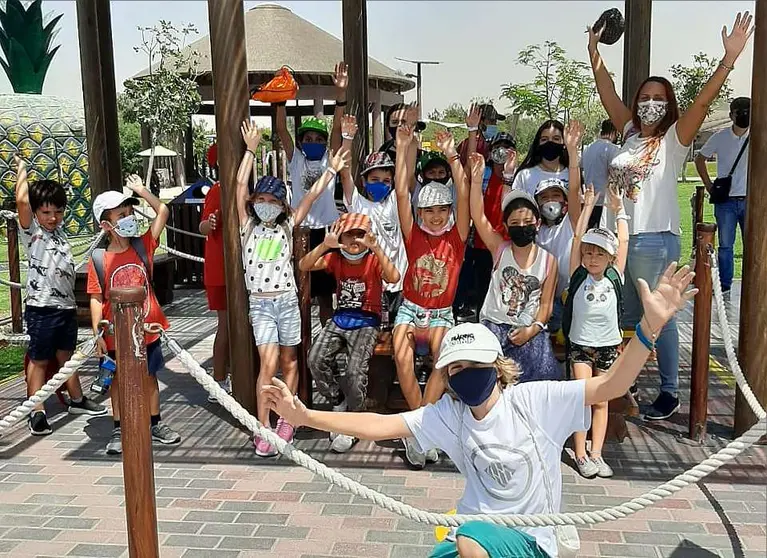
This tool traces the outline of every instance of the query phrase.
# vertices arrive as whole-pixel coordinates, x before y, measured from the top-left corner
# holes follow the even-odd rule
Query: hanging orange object
[[[299,87],[293,76],[290,68],[284,65],[269,82],[260,86],[252,95],[252,100],[268,103],[275,103],[288,101],[296,98]]]

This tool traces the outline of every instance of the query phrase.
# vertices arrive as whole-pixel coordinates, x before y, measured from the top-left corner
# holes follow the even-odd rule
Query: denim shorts
[[[262,297],[250,296],[249,315],[253,330],[256,345],[277,344],[284,346],[295,346],[301,343],[301,318],[298,299],[295,291],[290,291],[274,297]]]
[[[452,307],[437,309],[425,309],[407,299],[403,299],[396,317],[394,324],[395,327],[402,325],[412,325],[431,329],[440,327],[451,328],[455,325]]]
[[[160,339],[159,339],[146,346],[147,354],[147,366],[149,375],[156,376],[159,371],[164,368],[165,362]],[[109,351],[108,355],[111,359],[116,360],[116,355],[115,351]],[[119,366],[117,372],[119,372]]]
[[[78,331],[76,309],[61,309],[45,307],[39,307],[27,305],[25,311],[25,319],[28,333],[30,337],[27,354],[31,361],[45,361],[55,359],[57,351],[72,351],[76,348]]]

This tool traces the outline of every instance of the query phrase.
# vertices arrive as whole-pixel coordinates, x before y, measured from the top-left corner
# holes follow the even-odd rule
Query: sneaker
[[[428,450],[425,454],[425,459],[426,463],[437,463],[439,460],[439,454],[437,450],[435,449],[430,449],[432,450]]]
[[[613,470],[603,459],[600,455],[595,457],[593,455],[591,458],[591,462],[596,466],[597,470],[596,475],[601,478],[609,478],[613,476]]]
[[[253,443],[255,450],[255,454],[260,457],[272,457],[277,455],[278,453],[275,447],[269,443],[264,439],[257,436],[253,439]]]
[[[33,411],[28,417],[28,425],[30,432],[33,436],[44,436],[52,434],[52,429],[47,420],[45,412],[41,411]]]
[[[345,398],[341,403],[332,407],[332,412],[346,412],[348,408]],[[331,444],[339,434],[334,432],[329,432],[329,437]]]
[[[331,443],[330,450],[336,453],[345,453],[349,451],[359,440],[354,437],[342,434],[337,434]]]
[[[647,420],[664,420],[669,418],[677,412],[680,407],[679,398],[667,392],[661,392],[652,405],[652,408],[643,416]]]
[[[278,436],[288,444],[292,443],[293,439],[294,431],[294,427],[291,425],[281,417],[280,417],[277,422],[275,431]]]
[[[110,439],[106,446],[106,455],[117,455],[122,453],[121,432],[121,427],[115,427],[112,432]]]
[[[80,402],[77,402],[70,400],[68,410],[69,413],[75,415],[80,415],[101,416],[107,414],[107,410],[106,406],[98,404],[84,396],[83,396]]]
[[[181,436],[161,421],[156,425],[151,427],[151,431],[152,439],[166,445],[177,444],[181,442]]]
[[[424,469],[426,462],[426,455],[422,453],[419,446],[414,438],[407,438],[402,440],[405,448],[405,456],[408,463],[414,468],[419,469]]]
[[[232,391],[231,386],[231,380],[228,375],[225,380],[220,381],[216,380],[216,382],[222,390],[223,389],[227,394],[231,395]],[[208,394],[208,402],[212,403],[216,403],[218,402],[216,398],[213,394]]]
[[[579,473],[585,478],[594,478],[598,473],[598,468],[597,464],[587,457],[576,457],[575,462],[577,466]]]

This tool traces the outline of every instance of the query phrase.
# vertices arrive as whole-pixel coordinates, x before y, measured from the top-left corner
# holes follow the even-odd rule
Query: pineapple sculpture
[[[30,163],[30,180],[45,178],[57,180],[67,187],[69,201],[65,221],[68,234],[79,234],[92,231],[90,188],[88,184],[88,166],[83,105],[70,100],[41,94],[46,73],[59,46],[51,48],[61,14],[46,21],[42,13],[42,0],[35,0],[25,9],[20,0],[6,0],[4,8],[0,6],[0,46],[3,56],[0,62],[16,94],[0,95],[0,202],[13,198],[15,184],[14,153],[18,152]]]

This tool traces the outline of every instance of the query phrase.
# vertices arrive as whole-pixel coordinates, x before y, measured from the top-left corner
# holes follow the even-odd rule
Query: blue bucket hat
[[[258,193],[264,193],[273,195],[280,201],[285,202],[287,195],[287,189],[283,180],[277,177],[269,175],[260,178],[250,192],[251,195]]]

